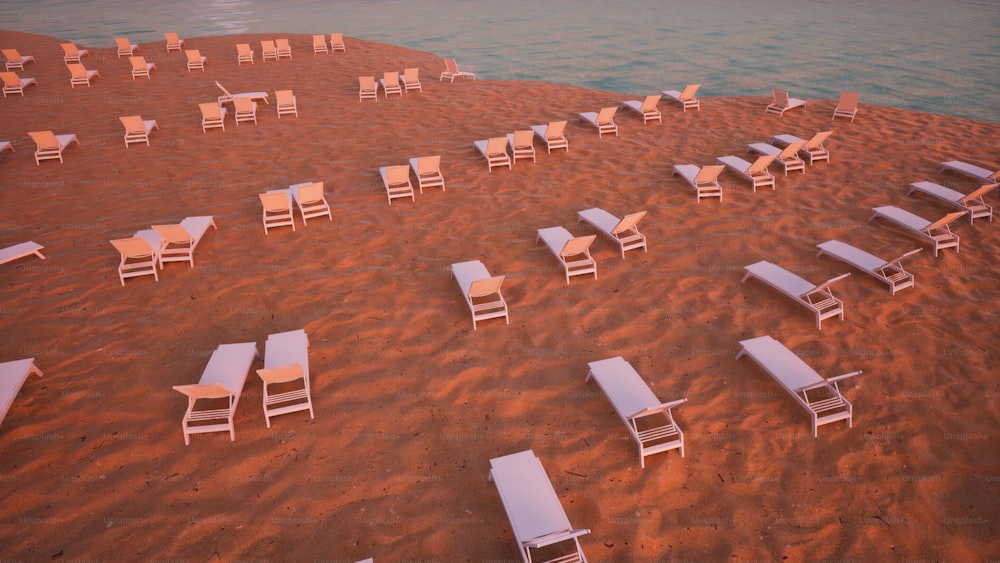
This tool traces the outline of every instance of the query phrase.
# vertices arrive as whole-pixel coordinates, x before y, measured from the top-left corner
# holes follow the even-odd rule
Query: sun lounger
[[[292,197],[298,207],[303,220],[304,225],[307,225],[307,219],[316,217],[327,216],[332,222],[332,213],[324,194],[324,182],[307,182],[290,185],[287,190]]]
[[[207,61],[207,57],[201,55],[199,50],[185,50],[185,54],[187,63],[187,69],[189,72],[194,69],[199,69],[204,72]]]
[[[692,85],[687,85],[683,91],[681,92],[674,90],[665,90],[660,93],[665,96],[673,99],[681,103],[684,112],[690,108],[696,109],[700,111],[700,103],[695,96],[696,93],[700,87],[700,84],[694,84]]]
[[[131,56],[129,59],[132,69],[131,74],[133,81],[138,76],[145,76],[148,80],[151,76],[150,73],[157,68],[156,67],[155,63],[147,63],[143,56]]]
[[[565,148],[568,153],[568,142],[564,135],[565,128],[567,121],[550,122],[546,125],[537,125],[529,127],[538,137],[546,143],[548,154],[553,149]]]
[[[507,135],[508,142],[512,150],[513,156],[513,163],[516,163],[518,158],[531,158],[533,162],[536,162],[535,157],[535,150],[533,144],[534,132],[530,129],[525,130],[519,130]]]
[[[283,114],[291,114],[297,116],[297,100],[292,90],[275,90],[276,104],[276,108],[279,120]]]
[[[386,98],[388,98],[390,94],[397,94],[402,97],[403,91],[400,82],[399,72],[395,71],[383,72],[383,77],[378,80],[385,94]]]
[[[169,53],[174,50],[179,52],[182,51],[185,41],[179,38],[177,33],[173,32],[165,32],[164,34],[166,51]]]
[[[262,101],[267,104],[269,104],[268,92],[247,92],[232,94],[216,80],[215,82],[216,85],[224,94],[218,97],[218,101],[219,105],[230,102],[237,98],[247,98],[253,101]]]
[[[224,119],[227,113],[227,108],[222,107],[219,103],[208,102],[206,103],[200,103],[199,106],[202,116],[202,120],[203,132],[207,132],[208,128],[220,128],[225,131]]]
[[[700,203],[700,199],[708,197],[718,197],[722,202],[722,188],[718,181],[718,177],[725,168],[725,165],[713,165],[702,167],[691,164],[684,164],[680,165],[675,165],[673,170],[672,175],[680,174],[696,191],[696,200]]]
[[[127,38],[115,38],[114,40],[116,44],[118,57],[134,55],[135,51],[139,49],[138,45],[131,44]]]
[[[75,85],[82,85],[84,84],[90,87],[90,81],[94,78],[100,76],[99,71],[86,69],[81,63],[69,63],[65,65],[71,73],[71,88],[75,88]]]
[[[810,166],[819,160],[824,160],[830,163],[830,152],[823,146],[823,142],[832,134],[832,131],[825,131],[817,133],[805,143],[799,153],[807,159]],[[780,146],[785,146],[792,143],[802,141],[799,137],[788,134],[783,134],[772,137],[772,142]]]
[[[34,374],[42,378],[43,373],[34,363],[34,357],[0,363],[0,424],[3,421],[13,402],[29,375]]]
[[[277,61],[277,49],[273,40],[261,40],[262,61],[273,60]]]
[[[157,225],[152,225],[152,229],[159,235],[162,240],[161,244],[156,253],[161,271],[165,262],[189,262],[190,267],[194,267],[194,250],[210,227],[217,230],[217,227],[212,216],[196,216],[183,219],[179,224]]]
[[[807,104],[806,100],[795,98],[790,98],[787,91],[772,90],[773,95],[771,103],[765,109],[765,113],[773,113],[782,116],[784,112],[799,107],[803,107]]]
[[[646,237],[638,231],[637,224],[647,212],[642,211],[619,218],[601,208],[593,208],[578,212],[578,218],[577,223],[584,221],[596,228],[602,234],[616,243],[619,247],[622,259],[624,259],[626,251],[640,248],[647,252]]]
[[[263,407],[267,427],[271,428],[271,417],[308,410],[311,419],[315,419],[311,397],[308,350],[309,344],[308,338],[304,330],[300,329],[281,333],[269,334],[265,345],[264,368],[256,371],[263,383]],[[271,386],[277,386],[279,392],[273,393]],[[301,380],[301,384],[295,383]]]
[[[844,316],[843,302],[834,296],[830,287],[833,283],[848,277],[850,273],[842,274],[816,285],[781,267],[766,261],[761,261],[745,267],[746,273],[740,283],[746,282],[748,278],[753,277],[761,281],[789,297],[815,313],[817,329],[821,330],[821,320],[836,316],[843,320]]]
[[[946,170],[950,170],[983,181],[992,183],[1000,181],[1000,170],[995,171],[972,164],[960,161],[952,161],[943,162],[939,174]]]
[[[341,51],[346,53],[346,48],[343,37],[342,33],[330,33],[330,42],[331,52]]]
[[[363,101],[366,99],[371,99],[377,101],[377,92],[378,90],[373,76],[359,76],[359,82],[360,86],[359,93],[359,101]]]
[[[842,117],[850,117],[852,123],[858,110],[859,94],[850,92],[842,92],[838,104],[835,109],[831,120],[832,120],[839,116]]]
[[[951,231],[949,224],[965,215],[965,211],[959,211],[948,214],[936,221],[930,221],[903,209],[893,206],[883,206],[873,208],[873,215],[869,218],[869,222],[878,217],[884,218],[910,231],[914,234],[931,242],[933,246],[933,254],[936,258],[939,249],[954,248],[959,252],[960,237]]]
[[[275,39],[276,54],[276,60],[286,57],[290,59],[292,58],[292,53],[289,41],[288,39]]]
[[[573,237],[571,233],[562,227],[551,227],[537,230],[536,245],[539,240],[543,241],[564,267],[567,285],[571,276],[583,275],[592,273],[597,280],[597,269],[595,260],[591,256],[589,248],[597,236],[593,235],[581,237]]]
[[[634,111],[643,116],[644,125],[650,120],[655,120],[661,123],[661,114],[657,106],[663,96],[662,95],[653,95],[647,96],[642,100],[629,100],[623,102],[623,107]]]
[[[125,279],[145,275],[154,275],[154,281],[158,281],[157,264],[158,258],[156,249],[160,247],[158,240],[155,246],[151,245],[147,239],[139,235],[124,239],[116,239],[109,241],[120,252],[120,263],[118,269],[121,285],[125,286]]]
[[[238,65],[240,65],[245,62],[254,63],[254,57],[255,53],[248,43],[241,43],[236,45]]]
[[[83,49],[79,49],[74,43],[62,43],[61,46],[64,52],[64,63],[81,62],[81,58],[85,56],[89,56],[89,50]]]
[[[996,183],[984,185],[967,195],[935,183],[925,181],[911,184],[908,196],[915,191],[929,195],[956,207],[965,210],[969,217],[970,225],[977,218],[985,217],[992,222],[992,206],[986,204],[983,198],[986,194],[1000,186]]]
[[[587,563],[578,537],[590,533],[590,529],[573,529],[555,491],[540,461],[530,449],[490,460],[491,470],[488,478],[495,484],[504,506],[524,563],[532,563],[531,550],[566,542],[568,552],[572,541],[572,552],[548,561],[562,563]]]
[[[403,72],[400,76],[400,80],[402,83],[405,91],[408,92],[411,90],[417,90],[422,92],[422,85],[419,79],[419,67],[414,67],[410,68],[405,68]]]
[[[233,100],[235,121],[238,127],[241,122],[252,122],[256,124],[256,119],[257,103],[248,98],[242,97],[244,98],[236,98]]]
[[[149,147],[149,133],[154,129],[159,129],[156,120],[144,120],[138,115],[132,116],[123,116],[119,117],[120,121],[125,129],[124,141],[127,149],[130,143],[136,143],[145,142]]]
[[[229,432],[232,441],[236,440],[233,420],[244,385],[254,360],[260,358],[254,342],[219,345],[213,353],[206,366],[198,384],[172,386],[172,388],[188,397],[188,407],[182,420],[182,428],[186,445],[190,444],[190,435],[194,434],[225,431]],[[213,403],[225,399],[228,403],[227,407],[195,410],[196,403],[201,398]]]
[[[440,188],[445,192],[445,186],[443,176],[440,170],[440,154],[434,156],[418,157],[409,159],[410,166],[418,180],[419,191],[422,193],[424,187],[433,188]]]
[[[457,282],[468,305],[472,316],[474,331],[477,327],[477,321],[503,317],[509,325],[508,307],[501,292],[501,286],[506,276],[492,276],[480,260],[458,263],[453,263],[451,267],[452,275]]]
[[[508,140],[506,137],[496,137],[484,140],[473,141],[474,148],[482,154],[488,163],[488,169],[490,173],[493,167],[506,166],[510,169],[512,166],[510,157],[507,152]]]
[[[621,357],[615,357],[588,363],[589,369],[586,379],[594,378],[615,409],[639,447],[640,465],[644,469],[644,457],[678,448],[684,458],[684,440],[683,433],[673,419],[671,409],[687,401],[686,398],[662,404],[631,364]]]
[[[23,70],[23,65],[29,62],[35,62],[34,56],[28,55],[22,55],[15,49],[4,49],[0,50],[6,59],[5,70],[9,71],[17,69],[18,70]]]
[[[312,35],[312,44],[314,52],[314,55],[322,53],[325,54],[329,54],[329,49],[327,45],[325,35]]]
[[[765,187],[769,186],[775,191],[775,179],[772,174],[768,171],[768,166],[776,159],[776,155],[762,155],[752,164],[737,156],[731,155],[717,158],[717,162],[721,163],[734,172],[750,181],[755,194],[757,187]]]
[[[0,78],[3,82],[3,97],[6,98],[8,94],[17,94],[24,95],[24,88],[31,85],[37,85],[37,80],[34,78],[21,78],[13,71],[0,72]]]
[[[400,198],[410,197],[411,201],[415,201],[415,196],[409,174],[409,167],[405,165],[380,167],[379,171],[385,187],[390,206],[393,199]]]
[[[63,160],[62,155],[64,149],[74,142],[80,144],[75,134],[66,134],[56,135],[49,131],[36,131],[27,133],[36,144],[36,150],[34,154],[36,161],[36,167],[43,160],[58,159],[62,164]]]
[[[475,73],[460,70],[456,61],[452,58],[444,58],[443,61],[446,67],[439,77],[439,82],[445,78],[448,78],[450,82],[453,82],[455,78],[460,77],[464,79],[469,78],[475,80],[476,76]]]
[[[618,129],[613,119],[617,111],[618,107],[607,107],[601,109],[600,112],[585,112],[579,114],[580,119],[589,123],[597,128],[599,133],[599,138],[606,133],[613,133],[617,138],[618,134]]]
[[[46,258],[40,251],[45,247],[32,241],[20,243],[0,249],[0,265],[26,256],[35,255],[42,259]]]
[[[771,156],[775,156],[775,162],[782,165],[785,177],[790,170],[800,170],[805,174],[805,162],[799,157],[798,153],[805,144],[805,141],[796,141],[782,148],[766,143],[753,143],[748,145],[748,152],[753,152],[764,155]]]
[[[902,259],[917,253],[920,249],[909,251],[889,261],[884,260],[865,251],[838,240],[830,240],[816,245],[820,249],[817,256],[825,254],[844,262],[885,283],[889,286],[890,294],[894,296],[897,291],[914,286],[914,279],[912,274],[904,270],[901,263]]]
[[[827,379],[821,376],[785,346],[770,336],[763,336],[739,342],[742,348],[736,357],[737,361],[744,355],[748,356],[770,375],[810,414],[812,435],[818,437],[818,426],[846,419],[849,429],[852,425],[852,404],[845,399],[839,389],[839,381],[863,373],[859,370]]]
[[[295,227],[292,204],[292,196],[289,190],[274,190],[259,194],[263,209],[262,219],[265,230],[265,234],[268,234],[268,229],[283,226],[290,226],[294,232]]]

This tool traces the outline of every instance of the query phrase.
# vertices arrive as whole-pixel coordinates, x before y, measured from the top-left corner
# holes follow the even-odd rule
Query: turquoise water
[[[861,92],[861,102],[997,121],[1000,110],[1000,2],[947,0],[689,0],[685,1],[625,0],[617,2],[602,0],[541,1],[537,0],[373,0],[357,2],[330,0],[176,0],[168,2],[32,0],[0,2],[1,28],[55,36],[86,46],[112,46],[114,36],[126,36],[134,42],[163,41],[162,31],[177,31],[181,37],[265,32],[318,33],[340,32],[347,36],[395,44],[457,58],[463,69],[475,71],[481,78],[542,80],[639,95],[701,82],[701,95],[769,95],[771,88],[787,89],[794,97],[836,98],[845,90]]]

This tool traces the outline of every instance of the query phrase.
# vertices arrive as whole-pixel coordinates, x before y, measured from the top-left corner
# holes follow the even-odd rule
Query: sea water
[[[640,96],[700,82],[700,95],[769,95],[772,88],[787,90],[792,97],[836,99],[842,91],[860,92],[862,102],[993,121],[1000,117],[1000,0],[363,0],[182,0],[160,1],[110,0],[3,0],[0,4],[0,28],[49,35],[88,47],[113,46],[113,37],[126,36],[134,43],[163,40],[163,31],[176,31],[181,38],[242,33],[332,33],[399,45],[457,59],[463,70],[475,71],[480,78],[503,80],[542,80]]]

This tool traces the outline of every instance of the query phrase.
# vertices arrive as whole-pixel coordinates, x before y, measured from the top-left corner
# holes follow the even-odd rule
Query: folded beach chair
[[[400,83],[399,72],[394,71],[383,72],[383,78],[379,79],[379,82],[387,98],[391,94],[397,94],[402,96],[403,92]]]
[[[622,259],[625,259],[625,251],[642,248],[647,253],[646,237],[637,229],[637,223],[645,216],[646,212],[642,211],[630,214],[620,218],[600,208],[592,208],[578,212],[577,225],[581,220],[591,225],[608,238],[615,242],[619,247]]]
[[[307,225],[307,219],[316,217],[327,216],[332,222],[332,213],[324,194],[324,182],[305,182],[307,183],[292,184],[288,189],[298,208],[302,217],[304,225]]]
[[[393,199],[400,198],[410,197],[411,201],[415,201],[415,197],[410,180],[408,165],[397,165],[395,166],[380,167],[379,171],[385,187],[390,206]]]
[[[1000,181],[1000,170],[995,171],[965,162],[952,160],[942,163],[942,167],[939,174],[946,170],[950,170],[980,180],[991,183]]]
[[[290,226],[295,232],[295,225],[293,216],[292,199],[291,193],[287,190],[274,190],[259,194],[263,209],[262,219],[265,230],[265,234],[268,234],[268,229],[283,226]]]
[[[82,64],[78,63],[66,63],[67,68],[71,73],[71,88],[75,88],[75,85],[81,85],[86,84],[89,88],[91,79],[100,76],[99,71],[86,69]]]
[[[184,40],[179,38],[177,33],[173,32],[165,32],[164,34],[166,50],[168,53],[174,50],[179,52],[183,50]]]
[[[138,45],[131,44],[127,38],[115,38],[114,40],[116,44],[118,57],[134,55],[135,51],[139,49]]]
[[[510,157],[507,151],[508,140],[507,137],[496,137],[484,140],[473,141],[474,148],[482,154],[486,159],[488,163],[488,169],[490,173],[493,167],[502,166],[506,166],[510,169],[512,166]]]
[[[278,113],[279,120],[283,114],[291,114],[297,116],[297,100],[292,90],[277,90],[275,92],[277,115]]]
[[[73,142],[80,144],[75,134],[66,134],[56,135],[51,131],[36,131],[27,133],[36,144],[36,150],[34,154],[36,161],[36,165],[40,165],[41,160],[58,159],[62,164],[63,160],[62,155],[64,149]]]
[[[410,68],[405,68],[400,78],[403,84],[405,91],[408,92],[411,90],[417,90],[422,92],[422,85],[419,79],[419,67],[414,67]]]
[[[536,162],[535,157],[535,150],[533,145],[534,131],[530,129],[519,130],[507,135],[507,139],[513,154],[513,163],[516,163],[518,158],[531,158],[533,162]]]
[[[24,88],[31,85],[37,85],[37,80],[34,78],[21,78],[13,71],[0,72],[0,78],[3,82],[3,98],[7,97],[7,94],[17,94],[24,95]]]
[[[418,157],[409,159],[409,164],[418,180],[418,186],[421,194],[424,187],[432,188],[433,187],[440,188],[445,192],[445,186],[443,176],[440,170],[440,154],[434,156]]]
[[[236,45],[238,65],[240,65],[245,62],[254,63],[254,57],[255,53],[248,43],[240,43]]]
[[[377,101],[377,92],[378,90],[373,76],[359,76],[359,82],[360,86],[359,93],[359,101],[363,101],[366,99],[371,99]]]
[[[225,132],[224,120],[227,113],[227,108],[222,107],[219,103],[208,102],[206,103],[200,103],[199,106],[202,116],[202,120],[203,132],[207,132],[208,128],[220,128]]]
[[[996,183],[984,185],[967,195],[935,183],[925,181],[911,184],[908,196],[915,191],[929,195],[956,207],[965,210],[969,217],[970,225],[977,218],[985,217],[992,222],[992,207],[984,202],[984,196],[1000,186]]]
[[[844,262],[885,283],[889,286],[890,294],[894,296],[897,291],[914,286],[914,278],[912,274],[904,270],[901,263],[902,259],[917,253],[920,249],[909,251],[889,261],[884,260],[865,251],[838,240],[830,240],[816,245],[820,249],[817,256],[825,254]]]
[[[959,252],[960,237],[951,231],[950,223],[965,215],[966,211],[958,211],[950,213],[935,221],[931,221],[895,206],[880,206],[873,209],[873,215],[869,218],[869,222],[878,217],[884,218],[894,223],[920,237],[930,241],[933,246],[933,254],[936,258],[939,249],[954,248]]]
[[[566,121],[551,122],[546,125],[539,125],[531,126],[530,129],[541,139],[546,143],[548,154],[553,149],[565,148],[568,153],[568,142],[564,135],[564,131],[567,123]]]
[[[199,69],[203,71],[206,70],[204,66],[207,61],[207,57],[200,54],[200,50],[185,50],[187,65],[187,69],[189,72],[194,69]]]
[[[15,49],[3,49],[0,50],[6,59],[5,70],[9,71],[14,69],[23,70],[23,65],[29,62],[35,62],[34,56],[28,55],[22,55]]]
[[[119,117],[120,121],[125,129],[124,141],[127,149],[130,143],[136,143],[145,142],[149,147],[149,133],[154,129],[159,129],[156,120],[143,120],[141,116],[137,115],[132,116],[123,116]]]
[[[789,144],[782,149],[774,145],[763,143],[756,143],[748,144],[748,153],[753,152],[764,155],[775,156],[775,162],[781,164],[783,168],[784,174],[786,177],[789,170],[800,170],[805,174],[805,163],[797,153],[805,146],[805,141],[800,140]]]
[[[751,182],[754,194],[758,187],[765,187],[769,186],[775,191],[775,179],[772,174],[768,171],[768,166],[776,159],[776,155],[762,155],[752,164],[737,156],[731,155],[717,158],[717,161]]]
[[[718,177],[725,168],[725,165],[713,165],[702,167],[692,164],[674,165],[672,176],[679,174],[696,190],[696,201],[700,203],[700,199],[710,197],[718,197],[722,202],[722,188],[718,181]]]
[[[830,163],[830,152],[823,146],[823,142],[832,134],[832,131],[824,131],[817,133],[805,143],[799,152],[803,156],[807,159],[810,166],[819,160],[825,160]],[[785,146],[792,143],[802,141],[799,137],[788,134],[783,134],[772,137],[772,143],[781,146]]]
[[[579,114],[580,119],[589,123],[596,127],[599,133],[599,138],[606,133],[613,133],[617,138],[618,134],[618,129],[613,119],[618,107],[607,107],[601,109],[600,112],[585,112]]]
[[[756,338],[740,341],[742,348],[736,357],[737,361],[744,355],[748,356],[777,381],[810,415],[812,435],[818,437],[818,426],[846,419],[849,429],[852,425],[852,404],[840,393],[838,381],[863,373],[859,370],[830,378],[824,378],[804,362],[794,353],[769,335]]]
[[[687,85],[683,91],[679,92],[675,90],[665,90],[661,92],[663,95],[673,99],[681,103],[685,113],[688,108],[696,109],[700,111],[700,103],[695,96],[696,93],[700,87],[700,84],[693,84],[691,85]]]
[[[218,97],[218,101],[219,105],[229,102],[233,102],[234,99],[241,98],[246,98],[255,101],[262,101],[267,104],[269,104],[269,97],[267,92],[260,91],[252,92],[247,92],[232,94],[216,80],[215,83],[216,85],[224,94]]]
[[[772,90],[773,95],[771,103],[765,109],[765,113],[773,113],[782,116],[785,111],[799,107],[803,107],[807,104],[806,100],[795,98],[790,98],[787,91]]]
[[[322,53],[324,54],[328,54],[329,50],[326,42],[325,35],[313,35],[312,45],[314,51],[314,55]]]
[[[476,76],[475,73],[459,70],[457,62],[452,58],[444,58],[443,61],[446,68],[441,74],[439,78],[439,82],[445,78],[449,78],[450,82],[453,82],[456,77],[460,77],[464,79],[471,77],[474,81]]]
[[[158,248],[159,242],[155,248],[143,236],[136,236],[125,239],[116,239],[109,241],[120,252],[120,263],[118,269],[121,285],[125,286],[125,279],[145,275],[154,275],[154,281],[158,281],[157,265],[158,259],[156,248]]]
[[[663,96],[662,95],[650,95],[645,97],[644,100],[629,100],[623,102],[623,107],[634,111],[643,116],[644,125],[650,120],[655,120],[661,123],[661,114],[657,106]]]
[[[292,59],[292,54],[290,44],[288,39],[275,39],[276,55],[276,60],[285,57]]]
[[[597,271],[596,262],[590,254],[589,248],[597,236],[593,235],[581,237],[573,237],[571,233],[562,227],[551,227],[537,230],[536,244],[541,239],[564,267],[567,285],[571,276],[583,275],[592,273],[597,280]]]
[[[688,400],[685,398],[662,404],[631,364],[620,356],[588,363],[589,369],[586,379],[594,378],[615,409],[639,447],[640,465],[644,469],[644,457],[678,448],[684,458],[684,438],[683,433],[674,420],[670,410]]]
[[[133,81],[138,76],[144,76],[149,80],[151,71],[156,69],[155,63],[147,63],[143,56],[131,56],[129,59],[132,69],[131,74]]]
[[[232,441],[236,440],[233,420],[244,385],[254,360],[260,358],[254,342],[239,343],[219,345],[210,358],[198,384],[172,386],[172,388],[188,397],[188,406],[182,421],[182,428],[186,445],[190,444],[190,434],[228,431]],[[210,408],[195,410],[196,404],[200,398],[211,403],[226,402],[226,407],[212,404]]]
[[[330,33],[330,42],[331,52],[341,51],[346,53],[346,48],[342,34],[343,33]]]
[[[590,533],[590,529],[573,529],[551,483],[540,461],[530,449],[490,460],[491,470],[488,478],[495,484],[504,506],[524,563],[532,563],[532,551],[565,542],[565,554],[547,561],[554,563],[587,563],[578,537]]]
[[[0,423],[2,423],[14,400],[23,385],[32,373],[42,378],[43,373],[34,363],[34,357],[0,363]]]
[[[843,320],[844,316],[843,302],[834,296],[830,287],[834,283],[847,277],[850,273],[842,274],[816,285],[781,267],[766,261],[761,261],[745,267],[746,273],[740,283],[746,282],[748,278],[753,277],[781,292],[815,313],[817,329],[821,330],[821,320],[836,316]]]
[[[261,43],[262,57],[263,61],[272,60],[277,60],[277,49],[273,40],[262,40]]]
[[[161,237],[161,245],[156,252],[161,271],[165,262],[189,262],[190,268],[194,266],[194,253],[195,249],[209,228],[218,229],[212,216],[196,216],[184,218],[179,224],[152,225],[152,229]]]
[[[20,243],[0,249],[0,265],[26,256],[35,255],[42,259],[46,258],[40,251],[45,247],[32,241]]]
[[[451,267],[452,275],[457,282],[469,307],[472,316],[474,331],[477,327],[477,321],[503,317],[509,325],[508,307],[501,292],[501,286],[506,276],[491,276],[482,262],[478,260],[459,263],[453,263]]]
[[[238,127],[240,122],[252,122],[256,124],[256,120],[257,102],[252,101],[250,98],[242,97],[233,99],[235,120]]]
[[[280,333],[270,334],[265,343],[264,368],[256,370],[263,383],[263,407],[267,427],[271,428],[271,417],[308,410],[311,419],[315,419],[311,397],[308,350],[309,344],[307,335],[303,329]],[[276,387],[279,392],[273,392]]]
[[[89,50],[83,49],[79,49],[74,43],[62,43],[61,46],[64,52],[64,63],[81,62],[80,59],[85,56],[89,56]]]
[[[832,120],[839,116],[844,117],[850,117],[852,123],[858,110],[859,94],[850,92],[842,92],[838,104],[835,109],[831,120]]]

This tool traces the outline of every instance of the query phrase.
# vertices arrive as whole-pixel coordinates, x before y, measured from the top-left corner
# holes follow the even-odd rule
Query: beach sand
[[[432,54],[347,37],[347,53],[312,55],[309,36],[275,34],[186,39],[209,58],[205,72],[186,72],[183,55],[165,53],[163,42],[142,44],[140,53],[158,66],[151,79],[131,80],[127,60],[98,45],[84,65],[101,73],[91,87],[70,87],[58,39],[0,31],[0,46],[36,56],[19,74],[40,84],[0,103],[0,139],[14,141],[17,151],[0,154],[0,247],[31,239],[45,246],[46,260],[30,257],[0,266],[0,361],[32,356],[45,376],[27,380],[0,427],[0,495],[4,509],[0,553],[4,560],[345,561],[516,561],[518,548],[496,489],[488,480],[489,459],[530,448],[539,456],[573,526],[592,530],[580,541],[592,561],[907,560],[977,561],[999,556],[998,342],[998,223],[954,223],[962,245],[933,256],[927,244],[880,219],[869,224],[872,206],[895,205],[933,219],[953,209],[925,196],[906,196],[909,183],[929,179],[968,193],[980,183],[952,173],[938,174],[941,161],[956,159],[997,168],[999,124],[864,104],[854,122],[830,119],[836,100],[814,99],[779,118],[762,112],[770,96],[704,98],[700,112],[662,101],[663,122],[644,125],[636,113],[618,112],[619,136],[601,138],[576,115],[643,96],[534,82],[489,80],[489,68],[476,68],[480,81],[438,82],[442,59]],[[197,382],[212,351],[222,343],[255,341],[262,354],[267,334],[303,328],[308,334],[315,421],[302,411],[263,422],[260,379],[251,371],[235,416],[236,440],[223,433],[195,435],[185,447],[180,425],[187,399],[170,387]],[[805,137],[830,128],[832,160],[777,178],[777,189],[752,192],[746,180],[723,173],[724,201],[696,201],[693,189],[671,173],[673,164],[705,164],[783,132]],[[686,437],[686,458],[674,451],[649,457],[640,470],[635,444],[596,383],[585,381],[588,362],[616,356],[629,360],[660,400],[689,399],[673,412]],[[813,438],[806,413],[751,359],[735,360],[740,340],[773,335],[826,377],[863,370],[840,386],[855,408],[854,423],[824,425]],[[620,216],[644,209],[648,252],[630,251],[623,260],[614,244],[599,236],[592,248],[600,276],[565,279],[558,261],[535,238],[537,229],[560,225],[579,235],[594,233],[575,214],[594,206]],[[218,225],[198,245],[194,267],[169,263],[159,276],[118,281],[118,254],[107,241],[194,215],[212,215]],[[851,271],[833,290],[846,304],[845,320],[826,319],[820,332],[810,312],[757,280],[740,283],[745,265],[767,259],[815,282]],[[273,104],[260,107],[258,122],[202,133],[197,103],[216,100],[215,79],[234,92],[294,90],[300,115],[277,117]],[[471,142],[566,118],[570,150],[548,153],[536,142],[537,160],[490,172]],[[258,193],[305,181],[324,181],[333,216],[263,233]],[[449,264],[479,259],[504,281],[511,321],[483,320],[475,332]],[[816,257],[816,244],[834,237],[886,258],[924,247],[904,262],[917,284],[891,297],[885,285],[829,257]],[[377,168],[440,153],[446,185],[388,205]],[[356,77],[419,66],[424,91],[359,104]],[[79,136],[60,162],[34,164],[28,130]],[[158,120],[150,145],[124,146],[118,115]],[[260,38],[290,37],[292,60],[260,62]],[[234,44],[254,44],[257,64],[237,66]]]

